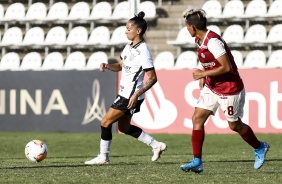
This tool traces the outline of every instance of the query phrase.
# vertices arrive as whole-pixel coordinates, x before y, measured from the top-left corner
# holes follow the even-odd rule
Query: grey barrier
[[[73,70],[59,71],[52,70],[48,71],[0,71],[0,131],[31,131],[54,132],[100,132],[100,121],[116,97],[117,89],[117,74],[113,72],[101,72],[97,70],[85,71]],[[113,125],[113,132],[116,132],[116,125]]]

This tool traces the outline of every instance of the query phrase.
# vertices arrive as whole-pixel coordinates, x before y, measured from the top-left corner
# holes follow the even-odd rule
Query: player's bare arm
[[[109,64],[105,63],[101,63],[100,67],[100,71],[104,72],[106,68],[107,69],[115,72],[118,72],[122,70],[122,62],[120,59],[117,63]]]
[[[224,74],[230,72],[232,68],[231,67],[227,54],[225,54],[217,58],[217,59],[221,66],[218,67],[212,70],[208,70],[206,71],[199,69],[195,69],[193,73],[193,78],[196,80],[209,76],[216,76]]]
[[[151,71],[147,71],[146,73],[148,77],[148,78],[144,85],[141,89],[134,93],[135,94],[131,96],[128,106],[127,106],[129,109],[135,106],[138,98],[140,95],[144,93],[152,87],[157,81],[157,76],[155,70],[149,70]]]

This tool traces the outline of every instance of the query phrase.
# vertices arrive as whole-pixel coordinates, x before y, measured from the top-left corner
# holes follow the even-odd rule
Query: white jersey
[[[133,46],[132,48],[132,44],[127,44],[121,54],[121,58],[123,62],[122,67],[122,73],[120,83],[119,91],[119,95],[124,97],[128,99],[137,91],[143,87],[143,83],[145,71],[151,70],[154,69],[153,61],[151,53],[147,45],[144,41],[142,41]],[[143,94],[139,96],[138,100],[144,99],[145,95],[144,92]]]

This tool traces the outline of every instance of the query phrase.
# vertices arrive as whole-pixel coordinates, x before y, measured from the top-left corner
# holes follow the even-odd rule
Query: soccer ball
[[[29,142],[28,143],[25,147],[25,155],[27,158],[29,160],[33,162],[39,162],[45,159],[47,155],[47,146],[43,141],[39,140],[33,140]]]

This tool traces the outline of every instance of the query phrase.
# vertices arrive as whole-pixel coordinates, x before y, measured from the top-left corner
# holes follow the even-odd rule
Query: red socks
[[[193,130],[192,133],[191,142],[192,140],[192,146],[194,158],[200,158],[201,160],[202,156],[202,149],[205,136],[205,134],[204,130]]]
[[[258,140],[251,128],[251,127],[248,126],[248,129],[247,129],[246,133],[242,134],[244,135],[240,135],[247,143],[255,149],[259,148],[260,146],[260,141],[258,141]]]

